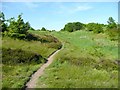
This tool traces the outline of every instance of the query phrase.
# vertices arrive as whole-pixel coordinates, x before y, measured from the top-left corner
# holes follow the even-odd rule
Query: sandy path
[[[26,90],[29,88],[35,88],[36,87],[36,83],[39,77],[43,74],[46,67],[47,67],[52,63],[53,59],[53,57],[61,50],[58,50],[52,54],[48,59],[48,62],[44,64],[39,68],[41,69],[39,69],[32,75],[30,80],[27,82],[26,86]]]

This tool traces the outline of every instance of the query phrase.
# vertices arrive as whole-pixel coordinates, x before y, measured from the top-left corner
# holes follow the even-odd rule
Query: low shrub
[[[110,40],[114,40],[112,41],[117,40],[118,40],[119,34],[119,30],[117,28],[114,28],[110,29],[106,31],[109,36]]]
[[[112,61],[108,59],[106,60],[102,59],[97,63],[96,64],[94,68],[98,69],[99,70],[103,70],[104,69],[108,71],[117,70],[118,70],[118,66],[116,62],[115,64],[115,61]]]
[[[22,63],[20,64],[25,63],[31,63],[29,64],[35,63],[37,64],[48,61],[45,59],[39,54],[28,51],[26,51],[19,49],[4,48],[2,50],[3,54],[2,52],[2,63],[5,64],[18,64]]]

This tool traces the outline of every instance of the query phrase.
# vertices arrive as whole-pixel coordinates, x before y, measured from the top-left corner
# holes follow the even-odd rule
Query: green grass
[[[2,76],[2,88],[20,88],[24,87],[24,83],[25,84],[27,80],[29,80],[31,74],[39,68],[41,68],[39,67],[43,64],[33,64],[35,65],[31,64],[26,64],[18,65],[18,64],[13,66],[11,65],[3,65],[2,68],[2,73],[3,71]]]
[[[107,72],[106,70],[100,70],[94,69],[90,67],[86,66],[79,66],[79,67],[75,65],[69,64],[68,62],[64,62],[66,63],[56,65],[56,63],[47,69],[45,74],[40,78],[39,79],[37,86],[37,88],[108,88],[117,87],[118,83],[118,72],[116,71]]]
[[[95,34],[91,32],[81,31],[71,32],[73,33],[65,32],[59,32],[39,31],[29,31],[29,32],[39,36],[41,39],[47,41],[43,43],[39,41],[27,41],[23,40],[13,39],[7,37],[3,37],[2,41],[3,45],[2,48],[8,49],[9,48],[14,51],[19,51],[19,49],[23,51],[21,52],[24,52],[26,56],[30,58],[29,54],[38,54],[42,56],[43,58],[47,58],[50,54],[60,47],[61,47],[61,43],[59,42],[60,41],[61,41],[63,45],[63,49],[58,53],[54,59],[53,63],[46,69],[44,74],[39,79],[37,84],[37,88],[114,88],[118,87],[118,68],[117,64],[118,56],[118,50],[117,41],[111,41],[108,37],[107,35],[100,33],[102,34]],[[3,87],[9,87],[16,88],[23,87],[25,82],[28,80],[30,75],[42,65],[42,63],[38,64],[34,63],[35,64],[28,64],[26,63],[22,64],[18,63],[17,65],[5,64],[3,64]],[[14,57],[15,57],[19,54],[17,52]],[[58,38],[59,40],[59,41],[55,41],[57,40],[54,38]],[[23,53],[20,55],[22,56]],[[26,53],[29,52],[31,53]]]
[[[45,57],[50,56],[48,55],[57,49],[54,48],[50,48],[49,49],[48,44],[39,42],[40,41],[27,41],[15,39],[15,40],[8,37],[3,37],[2,44],[2,48],[6,48],[17,49],[21,49],[25,51],[29,51],[41,54],[44,58]]]
[[[3,37],[2,40],[2,46],[0,48],[2,48],[3,53],[2,54],[2,88],[20,88],[24,87],[26,82],[30,79],[30,75],[36,71],[42,64],[46,62],[46,60],[50,54],[57,50],[61,43],[55,38],[54,37],[49,35],[49,36],[42,35],[43,38],[44,36],[44,40],[42,37],[43,40],[50,41],[46,43],[46,42],[35,41],[31,40],[31,41],[15,39],[8,37]]]
[[[64,43],[64,47],[56,56],[53,63],[45,70],[45,74],[41,77],[39,79],[37,84],[37,88],[117,88],[118,86],[118,68],[117,64],[118,56],[118,50],[117,41],[113,41],[109,40],[108,36],[104,34],[95,34],[91,32],[81,31],[78,31],[70,33],[68,32],[51,32],[47,33],[53,35],[58,38]],[[35,33],[39,32],[37,31],[33,32]],[[37,33],[40,34],[41,32]]]

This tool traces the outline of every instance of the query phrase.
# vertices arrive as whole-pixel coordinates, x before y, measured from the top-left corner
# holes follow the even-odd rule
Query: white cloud
[[[24,3],[28,8],[32,9],[33,8],[37,8],[38,6],[38,4],[36,3],[30,2],[26,2]]]
[[[55,12],[57,12],[59,14],[67,13],[70,14],[75,13],[80,11],[84,11],[93,9],[93,7],[86,4],[80,5],[82,4],[77,4],[69,6],[66,6],[62,4],[59,5],[59,10]]]
[[[73,11],[83,11],[92,9],[94,7],[88,6],[79,6]]]

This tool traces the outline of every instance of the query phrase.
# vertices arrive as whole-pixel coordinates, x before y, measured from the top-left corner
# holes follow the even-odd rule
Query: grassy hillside
[[[29,79],[31,74],[35,72],[41,65],[47,61],[47,58],[48,56],[59,48],[61,43],[54,37],[49,35],[49,36],[42,35],[42,37],[38,37],[43,40],[41,41],[37,41],[33,40],[27,41],[29,40],[23,40],[15,39],[8,37],[3,37],[2,40],[2,47],[1,46],[0,48],[2,48],[2,72],[2,87],[5,88],[20,88],[24,87],[24,85]]]
[[[51,35],[53,35],[58,38],[63,42],[64,46],[63,48],[55,58],[54,62],[46,69],[45,74],[41,77],[39,79],[37,84],[37,88],[113,88],[118,87],[118,64],[117,66],[118,60],[118,50],[117,41],[110,41],[108,37],[104,34],[95,34],[91,32],[82,31],[78,31],[70,33],[66,32],[44,32],[34,31],[33,33],[39,34],[42,33],[42,34],[47,33]]]
[[[2,45],[0,48],[3,51],[0,55],[2,59],[0,66],[2,69],[2,89],[15,88],[20,88],[24,89],[27,82],[31,79],[31,75],[35,72],[40,68],[39,75],[45,68],[45,73],[39,79],[37,83],[37,88],[114,88],[118,87],[118,65],[120,61],[118,58],[118,45],[117,41],[118,41],[119,24],[111,17],[108,18],[107,24],[103,24],[91,22],[86,24],[78,21],[76,17],[77,22],[70,22],[75,20],[71,17],[72,19],[58,32],[54,30],[51,31],[43,27],[40,29],[35,30],[30,24],[28,20],[26,23],[22,17],[22,13],[18,15],[16,19],[13,17],[9,19],[5,18],[4,12],[0,12],[0,28],[2,36]],[[52,65],[51,63],[53,58],[51,56],[56,50],[60,49],[62,50],[55,56]],[[45,23],[37,20],[41,22],[32,22],[36,25],[41,27],[42,25],[48,27]],[[56,20],[53,19],[57,16],[49,18],[45,19],[51,24],[51,19],[57,26]],[[67,10],[70,5],[72,5],[73,9],[77,7],[71,4],[64,7],[66,8],[61,8]],[[50,56],[49,60],[52,60],[44,65],[48,60],[46,59]],[[44,64],[43,68],[39,67]],[[50,63],[50,65],[46,70],[46,68]],[[57,5],[53,5],[53,7],[50,5],[52,8]],[[75,15],[71,13],[73,17]],[[65,20],[69,21],[69,17],[68,19]],[[45,9],[45,14],[47,9]],[[46,16],[51,14],[46,14]],[[44,19],[43,21],[47,22]],[[66,16],[70,15],[70,13]],[[38,74],[34,75],[37,76]],[[49,11],[46,12],[49,13]],[[20,5],[15,5],[18,6]],[[39,14],[38,15],[40,18]],[[77,16],[77,12],[76,13]]]

